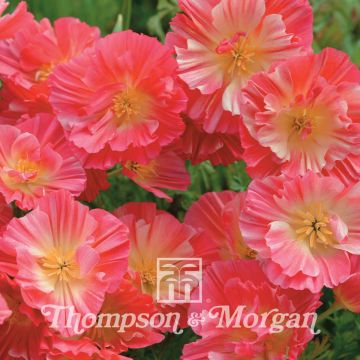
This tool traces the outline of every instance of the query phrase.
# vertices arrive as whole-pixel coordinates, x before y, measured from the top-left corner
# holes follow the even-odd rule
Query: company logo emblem
[[[157,258],[157,302],[160,303],[170,304],[193,303],[202,303],[202,258]],[[199,288],[197,290],[193,291],[195,288]]]

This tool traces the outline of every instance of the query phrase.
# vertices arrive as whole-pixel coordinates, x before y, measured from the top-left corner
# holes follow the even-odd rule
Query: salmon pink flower
[[[41,360],[45,358],[45,354],[51,346],[52,340],[52,335],[45,320],[39,311],[31,308],[25,304],[21,296],[20,288],[16,282],[5,275],[0,273],[0,319],[0,340],[0,359],[10,359],[19,358],[27,360]]]
[[[309,328],[313,319],[305,314],[314,313],[321,303],[319,302],[320,294],[312,294],[308,291],[285,290],[270,283],[256,260],[216,261],[208,267],[203,277],[203,304],[190,304],[189,314],[196,313],[204,315],[201,321],[191,327],[202,339],[184,346],[182,359],[186,360],[205,359],[239,359],[243,360],[254,359],[270,359],[279,360],[284,359],[284,353],[291,360],[296,360],[313,336]],[[281,332],[272,332],[272,327],[276,321],[278,325],[280,320],[274,320],[275,313],[286,314],[281,323],[283,327]],[[226,320],[221,319],[221,313],[225,308],[229,310],[229,316],[236,315],[226,324]],[[290,314],[294,314],[300,318],[298,327],[291,325],[290,320]],[[251,321],[245,320],[249,316]],[[249,327],[245,324],[254,324]],[[259,321],[255,321],[256,315]]]
[[[337,303],[342,307],[351,311],[355,313],[360,313],[360,298],[358,289],[360,285],[360,273],[356,273],[351,275],[342,283],[335,288],[334,287],[334,292],[336,299]]]
[[[272,282],[285,288],[308,289],[313,292],[319,292],[323,286],[333,288],[346,279],[351,274],[351,254],[360,255],[360,226],[358,214],[360,210],[360,182],[348,188],[336,178],[322,177],[310,172],[303,177],[299,176],[293,179],[288,179],[282,176],[278,177],[268,177],[263,180],[255,180],[250,184],[243,212],[240,219],[241,230],[245,240],[250,247],[257,251],[259,257],[262,261],[265,273]]]
[[[246,192],[238,193],[230,191],[217,192],[210,192],[205,194],[189,208],[184,220],[185,223],[200,231],[205,231],[204,235],[208,242],[213,242],[215,255],[213,259],[255,258],[256,252],[250,249],[245,243],[240,230],[240,215],[245,203]],[[205,244],[193,242],[196,248]]]
[[[15,201],[20,208],[28,210],[36,206],[39,199],[48,193],[60,189],[68,190],[75,195],[79,195],[83,190],[86,179],[84,171],[80,163],[73,155],[66,140],[61,126],[52,115],[42,114],[33,118],[29,118],[17,127],[6,125],[0,125],[0,190],[8,203]]]
[[[9,39],[13,37],[19,30],[21,28],[26,28],[28,24],[32,22],[33,18],[33,15],[27,11],[27,7],[26,2],[22,1],[18,5],[12,14],[3,15],[4,10],[5,11],[9,4],[6,0],[0,0],[0,40]]]
[[[16,280],[20,285],[24,301],[30,306],[36,309],[41,309],[43,305],[66,306],[74,306],[75,312],[83,315],[87,313],[97,314],[103,304],[105,293],[115,291],[118,287],[127,268],[127,259],[129,242],[127,237],[128,231],[125,225],[109,213],[100,209],[90,210],[85,206],[74,200],[68,192],[62,190],[53,193],[39,200],[38,207],[25,216],[19,219],[12,219],[3,236],[2,242],[16,249],[18,269]],[[59,331],[66,335],[71,333],[71,328],[67,328],[66,318],[61,311],[58,321]],[[45,309],[46,318],[51,321],[54,319],[55,310]]]
[[[124,331],[118,332],[119,328],[98,328],[94,327],[87,330],[84,334],[84,336],[92,339],[99,348],[111,350],[117,353],[126,351],[130,348],[140,348],[152,345],[162,341],[165,337],[157,330],[152,328],[150,325],[140,329],[136,324],[131,327],[127,327]],[[145,314],[151,317],[157,310],[150,295],[142,294],[140,290],[135,287],[129,280],[124,279],[116,292],[106,295],[100,313],[105,314],[118,314],[122,316],[125,314],[133,314],[137,317],[141,314]]]
[[[79,340],[66,339],[66,340],[58,338],[59,339],[54,340],[52,348],[47,354],[47,358],[45,359],[52,360],[96,360],[132,360],[131,358],[121,355],[111,350],[107,349],[102,349],[100,350],[92,340],[88,338],[83,338]]]
[[[243,159],[247,162],[249,174],[254,177],[261,177],[283,173],[292,177],[304,174],[308,171],[321,172],[339,177],[349,183],[348,178],[358,181],[360,176],[359,167],[360,143],[360,71],[350,61],[347,55],[334,49],[326,49],[320,54],[293,58],[281,64],[272,71],[254,76],[243,91],[244,96],[243,113],[243,122],[246,129],[241,129],[242,141],[244,149]]]
[[[196,239],[197,233],[192,227],[181,223],[173,216],[163,211],[156,209],[156,204],[152,203],[129,203],[117,209],[114,213],[122,221],[128,226],[129,230],[130,245],[129,262],[130,275],[139,275],[141,282],[141,286],[143,293],[151,295],[156,301],[156,290],[157,258],[190,258],[194,257],[194,251],[191,243]],[[159,292],[161,300],[168,295],[165,283]],[[183,293],[177,293],[176,296],[181,296]],[[182,265],[175,261],[175,265]]]
[[[86,181],[86,187],[84,191],[80,194],[79,199],[84,201],[91,202],[95,200],[98,195],[100,191],[107,190],[111,185],[108,180],[108,177],[106,171],[93,169],[86,169],[85,171],[87,180]]]
[[[180,158],[177,154],[172,151],[168,151],[164,150],[158,157],[152,160],[147,165],[142,165],[136,162],[128,161],[124,164],[122,174],[128,177],[146,190],[151,192],[156,196],[160,198],[164,198],[169,201],[172,201],[172,198],[160,189],[179,190],[185,191],[190,184],[190,176],[185,167],[185,161]]]
[[[84,49],[92,46],[94,42],[100,35],[99,28],[91,27],[75,18],[61,18],[54,21],[54,28],[46,18],[38,22],[34,21],[28,26],[24,28],[22,24],[17,31],[13,39],[0,44],[0,77],[4,84],[5,89],[11,93],[12,97],[8,100],[7,109],[2,110],[9,116],[15,117],[22,113],[33,115],[38,112],[53,112],[48,102],[49,91],[47,78],[59,63],[66,63],[72,58],[82,53]]]
[[[13,216],[13,212],[11,208],[5,201],[5,200],[1,194],[0,195],[0,236]]]
[[[206,240],[191,227],[181,223],[174,217],[164,211],[157,210],[155,203],[128,203],[115,211],[115,214],[128,226],[130,233],[129,276],[135,285],[145,294],[152,296],[154,302],[157,306],[158,311],[165,314],[176,312],[180,314],[179,323],[180,328],[187,327],[187,310],[188,304],[160,303],[164,300],[168,300],[168,288],[166,282],[161,282],[157,294],[157,260],[160,258],[173,258],[167,262],[175,269],[180,269],[187,264],[186,259],[202,256],[208,248],[203,249],[199,246],[201,253],[195,253],[193,244]],[[184,288],[175,288],[174,295],[175,300],[184,299]],[[178,324],[173,323],[168,326],[164,326],[163,332],[173,331],[173,327]],[[179,274],[180,283],[186,281],[186,274],[183,272]],[[189,284],[192,290],[198,286],[198,281],[191,281]]]
[[[24,118],[24,114],[32,116],[35,116],[40,113],[52,113],[52,109],[48,102],[47,97],[42,95],[42,89],[34,89],[34,88],[27,90],[18,86],[10,81],[5,81],[2,79],[3,86],[0,90],[0,95],[1,99],[0,106],[0,124],[15,125],[22,122]]]
[[[129,359],[124,357],[112,357],[116,354],[125,352],[130,348],[142,348],[162,341],[164,337],[157,329],[147,326],[141,328],[135,324],[131,326],[127,323],[122,323],[122,318],[129,314],[133,314],[138,319],[143,313],[150,317],[157,312],[151,296],[143,294],[129,280],[123,279],[121,285],[115,292],[106,294],[103,304],[99,313],[104,315],[111,314],[111,327],[107,326],[108,318],[99,316],[97,322],[101,326],[97,327],[96,325],[87,329],[80,337],[74,338],[65,338],[57,337],[53,339],[53,347],[50,359],[63,359],[60,355],[67,355],[69,359],[125,359]],[[120,319],[117,327],[115,314],[119,315]],[[125,328],[120,329],[121,325]]]
[[[360,298],[358,289],[360,285],[360,256],[354,255],[351,259],[351,274],[346,280],[336,287],[334,288],[335,302],[333,305],[335,309],[342,308],[346,309],[355,313],[360,313]]]
[[[15,251],[11,247],[5,249],[4,244],[0,242],[1,246],[0,255],[0,273],[5,273],[13,277],[16,275],[17,271],[16,255]],[[13,217],[13,211],[10,205],[8,205],[2,195],[0,193],[0,239],[8,224]]]
[[[209,111],[207,105],[217,103],[212,100],[212,95],[207,96],[206,101],[204,95],[198,90],[191,90],[182,82],[182,86],[188,98],[187,110],[182,114],[186,127],[185,131],[179,140],[173,146],[185,159],[190,160],[193,164],[197,164],[209,159],[213,165],[227,165],[241,159],[242,149],[240,142],[240,136],[238,130],[238,119],[233,121],[234,116],[229,112],[223,112],[220,104],[220,111],[217,111],[218,121],[219,125],[214,128],[208,128],[206,121]],[[220,128],[220,122],[224,124],[225,128]],[[227,127],[232,123],[232,128]]]
[[[58,66],[51,77],[51,102],[62,124],[68,133],[68,137],[88,158],[86,167],[108,169],[118,162],[132,161],[145,164],[159,155],[160,150],[182,134],[185,126],[179,114],[186,106],[186,97],[176,81],[176,62],[171,55],[171,51],[155,39],[128,31],[114,33],[96,42],[95,46],[67,64]]]
[[[267,69],[272,64],[283,60],[289,57],[310,51],[312,39],[312,10],[307,0],[288,0],[284,1],[274,0],[199,0],[180,0],[179,5],[184,14],[179,14],[172,20],[171,27],[174,32],[167,35],[167,43],[175,48],[179,70],[179,76],[192,90],[197,89],[203,94],[203,103],[206,109],[205,130],[209,132],[219,131],[224,132],[231,131],[236,125],[236,118],[228,117],[227,122],[223,117],[223,109],[235,115],[240,115],[241,89],[252,75]]]
[[[2,325],[7,318],[11,316],[12,312],[9,308],[3,296],[0,293],[0,325]]]
[[[198,164],[204,161],[209,160],[214,166],[221,165],[228,165],[242,159],[242,149],[239,134],[234,134],[214,133],[210,134],[205,132],[201,124],[185,116],[184,120],[186,125],[185,131],[179,141],[174,144],[174,149],[182,156],[193,164]]]
[[[0,251],[0,273],[5,273],[14,278],[16,274],[18,269],[16,261],[16,254],[15,250],[10,247],[11,248],[6,248],[6,250],[4,249],[5,245],[4,244],[1,240],[1,237],[0,240],[0,244],[2,245],[2,249]]]
[[[47,360],[114,360],[131,360],[131,358],[121,355],[109,349],[99,349],[94,342],[90,339],[85,337],[80,339],[64,339],[58,338],[54,339],[52,348],[47,354]]]

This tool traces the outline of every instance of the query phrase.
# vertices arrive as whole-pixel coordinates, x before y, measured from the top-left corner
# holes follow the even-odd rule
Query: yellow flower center
[[[254,59],[255,53],[249,46],[249,45],[245,38],[241,38],[235,45],[231,51],[231,54],[233,58],[233,61],[229,71],[230,74],[234,74],[235,71],[239,73],[244,72],[248,72],[250,65],[256,61]]]
[[[52,63],[48,64],[46,64],[41,66],[39,70],[35,73],[35,81],[38,82],[42,82],[46,80],[52,72],[54,68],[54,64]]]
[[[157,281],[156,272],[156,270],[154,269],[149,269],[145,270],[140,271],[140,275],[142,283],[142,289],[145,293],[152,294],[154,289],[155,289]]]
[[[159,176],[158,175],[156,171],[156,161],[154,160],[149,163],[150,164],[142,165],[133,161],[128,161],[125,166],[130,170],[134,172],[138,175],[139,179],[144,180],[152,178]]]
[[[48,277],[56,278],[57,281],[63,281],[67,282],[74,278],[78,277],[79,268],[75,261],[73,253],[61,254],[59,250],[55,249],[46,256],[40,259],[38,263]]]
[[[139,113],[139,109],[134,98],[126,91],[115,96],[113,100],[113,108],[116,115],[116,116],[121,117],[125,115],[125,116],[130,117]]]
[[[326,247],[334,243],[333,233],[330,229],[329,218],[323,210],[323,206],[321,203],[310,207],[310,210],[305,211],[299,210],[296,213],[296,219],[294,223],[295,232],[296,232],[298,240],[303,241],[307,241],[312,249],[316,247],[316,246],[321,245]]]
[[[308,109],[304,108],[301,114],[295,114],[292,118],[292,129],[302,138],[300,139],[305,139],[306,137],[312,133],[313,125],[314,127],[314,122],[311,117],[309,113]]]
[[[19,159],[16,164],[15,166],[15,170],[20,173],[20,176],[17,176],[21,182],[30,182],[35,180],[38,174],[39,170],[38,165],[34,162],[30,161],[26,159]]]
[[[230,76],[230,77],[243,75],[246,74],[246,78],[250,74],[254,72],[259,65],[255,65],[255,60],[256,54],[255,49],[249,37],[246,33],[242,32],[241,33],[237,33],[230,39],[225,39],[217,46],[216,51],[219,55],[224,55],[222,58],[224,62],[223,65],[225,70]]]

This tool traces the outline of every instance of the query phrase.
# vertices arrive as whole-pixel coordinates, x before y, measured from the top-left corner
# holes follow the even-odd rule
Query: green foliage
[[[99,26],[103,34],[130,28],[136,31],[156,36],[163,41],[169,28],[169,22],[178,10],[177,0],[27,0],[29,8],[38,18],[47,17],[52,21],[63,16],[74,16],[93,25]],[[250,181],[243,162],[239,162],[226,167],[221,166],[213,167],[208,161],[196,166],[187,165],[193,182],[187,192],[171,191],[167,192],[175,199],[171,203],[155,197],[118,173],[110,177],[112,185],[110,189],[101,193],[90,207],[100,207],[110,211],[130,201],[155,201],[160,208],[168,211],[182,220],[187,208],[204,193],[210,191],[221,191],[227,189],[238,191],[245,191]],[[319,51],[325,47],[335,47],[348,53],[356,64],[360,65],[360,0],[311,0],[315,15],[314,24],[314,50]],[[307,348],[300,360],[360,360],[360,316],[344,311],[338,311],[317,324],[322,332]],[[188,328],[182,335],[167,334],[165,341],[160,344],[148,348],[128,351],[127,355],[137,360],[173,360],[179,358],[184,344],[196,340],[196,335]],[[331,291],[326,290],[322,300],[324,304],[319,312],[326,311],[334,300]],[[18,4],[19,0],[10,0],[10,12]]]
[[[146,349],[132,350],[128,351],[125,355],[135,360],[174,360],[180,358],[182,349],[185,344],[195,341],[198,337],[190,328],[186,328],[183,333],[179,335],[167,333],[164,341],[151,347],[145,348]]]
[[[354,0],[311,0],[313,7],[315,16],[314,23],[314,46],[315,50],[319,51],[323,48],[328,47],[333,47],[345,51],[351,56],[353,61],[358,65],[360,65],[360,1]]]

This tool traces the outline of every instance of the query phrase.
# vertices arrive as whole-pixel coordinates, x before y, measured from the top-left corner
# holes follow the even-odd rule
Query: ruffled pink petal
[[[7,318],[11,316],[12,312],[9,308],[3,296],[0,293],[0,325],[2,325]]]
[[[27,6],[26,2],[20,2],[12,14],[7,14],[0,17],[0,40],[11,38],[15,35],[20,28],[24,28],[33,21],[33,15],[27,11]],[[0,4],[1,8],[0,9],[0,16],[2,15],[3,11],[7,8],[8,4],[6,1],[2,0]]]

